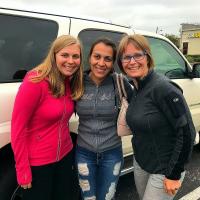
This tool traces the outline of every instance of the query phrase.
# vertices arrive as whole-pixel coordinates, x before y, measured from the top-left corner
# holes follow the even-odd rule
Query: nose
[[[69,56],[67,60],[68,63],[73,63],[74,62],[72,56]]]
[[[136,63],[135,59],[132,57],[131,56],[130,63]]]
[[[101,58],[98,62],[99,65],[102,66],[105,64],[104,59],[105,58]]]

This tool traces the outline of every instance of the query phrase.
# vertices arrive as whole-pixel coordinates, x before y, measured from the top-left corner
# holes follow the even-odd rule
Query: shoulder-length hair
[[[78,99],[82,96],[83,92],[83,65],[82,50],[82,46],[79,40],[69,35],[62,35],[54,40],[50,47],[49,51],[46,57],[43,61],[42,63],[41,63],[32,70],[36,71],[36,75],[32,76],[31,76],[30,80],[33,82],[39,82],[46,78],[48,79],[50,87],[50,89],[52,93],[55,97],[60,97],[65,95],[65,79],[66,77],[59,71],[57,66],[56,63],[56,53],[57,53],[62,49],[67,46],[74,45],[72,44],[77,44],[80,48],[81,63],[80,66],[70,79],[71,91],[71,96],[73,100],[77,100]]]
[[[121,71],[125,74],[122,64],[121,59],[124,52],[128,44],[132,43],[135,47],[141,50],[146,53],[147,57],[147,65],[149,69],[152,69],[154,66],[154,62],[151,51],[150,46],[148,40],[142,35],[138,34],[135,34],[131,35],[124,35],[124,36],[121,40],[118,47],[117,60],[118,65]]]

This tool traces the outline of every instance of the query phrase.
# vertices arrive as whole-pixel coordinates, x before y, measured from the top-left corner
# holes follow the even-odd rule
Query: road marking
[[[200,198],[200,187],[197,188],[183,197],[178,200],[199,200]]]

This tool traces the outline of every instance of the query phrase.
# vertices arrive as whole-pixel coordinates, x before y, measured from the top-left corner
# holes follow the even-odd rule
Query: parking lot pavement
[[[116,200],[139,200],[139,198],[137,194],[134,182],[134,178],[133,173],[129,173],[131,174],[127,174],[121,177],[120,178],[117,189],[116,194]]]
[[[191,160],[188,164],[186,168],[186,176],[184,180],[183,185],[179,192],[177,194],[174,200],[200,200],[200,150],[196,147],[195,146],[192,156]],[[116,194],[116,200],[125,200],[123,199],[130,200],[139,200],[136,190],[134,182],[134,178],[133,173],[131,173],[120,177],[120,178]]]

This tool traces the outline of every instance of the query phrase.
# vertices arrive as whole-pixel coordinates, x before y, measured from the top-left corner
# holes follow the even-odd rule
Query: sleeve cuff
[[[181,174],[184,170],[184,168],[181,168],[177,169],[173,169],[171,173],[170,174],[166,174],[165,177],[171,180],[179,180],[181,178]]]
[[[32,183],[32,177],[31,168],[30,167],[26,167],[28,168],[22,172],[17,171],[17,181],[19,185],[25,185],[30,183],[31,181]]]

